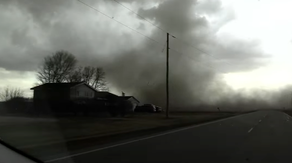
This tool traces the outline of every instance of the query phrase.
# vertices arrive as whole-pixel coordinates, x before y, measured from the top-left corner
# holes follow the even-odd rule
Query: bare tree
[[[75,70],[70,73],[67,79],[68,82],[79,82],[83,81],[82,75],[83,71],[83,67],[79,66],[81,67],[76,68]]]
[[[7,87],[3,89],[0,93],[0,99],[4,101],[8,101],[15,98],[23,98],[24,94],[24,93],[21,89],[17,88],[15,88]]]
[[[95,68],[90,66],[87,66],[83,68],[83,72],[82,75],[83,81],[84,81],[88,84],[92,85],[93,81],[94,82],[93,78],[94,79],[95,72]]]
[[[42,65],[40,69],[37,73],[38,80],[42,83],[56,83],[63,82],[67,80],[69,75],[70,75],[75,68],[77,61],[74,55],[66,51],[57,51],[57,52],[50,56],[45,57]]]
[[[84,67],[80,67],[73,71],[69,77],[68,81],[71,82],[79,82],[83,81],[91,86],[96,89],[101,91],[105,91],[108,90],[107,84],[105,78],[105,73],[103,69],[99,67],[96,67],[86,66]]]
[[[107,83],[105,78],[105,74],[106,75],[104,70],[101,68],[97,67],[95,70],[94,78],[92,79],[94,79],[92,83],[91,82],[91,86],[92,86],[98,90],[102,90],[106,91],[106,90],[108,91]]]

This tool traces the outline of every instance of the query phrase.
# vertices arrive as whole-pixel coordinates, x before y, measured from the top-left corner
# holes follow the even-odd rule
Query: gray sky
[[[118,93],[124,91],[150,101],[158,102],[164,99],[165,45],[166,37],[165,30],[177,37],[170,40],[171,87],[173,104],[179,102],[194,104],[205,102],[215,101],[232,91],[246,92],[257,89],[270,90],[277,90],[289,84],[292,80],[288,75],[288,62],[291,43],[290,27],[292,23],[284,12],[292,12],[284,5],[278,5],[275,0],[258,1],[252,0],[141,0],[116,0],[148,20],[146,21],[114,1],[97,0],[81,0],[111,17],[111,19],[87,7],[76,0],[0,0],[0,18],[2,22],[0,26],[0,76],[0,87],[11,86],[26,89],[26,94],[30,94],[28,89],[36,82],[35,73],[43,58],[59,50],[66,50],[74,54],[82,65],[101,66],[105,68],[112,91]],[[275,15],[268,15],[272,10]]]

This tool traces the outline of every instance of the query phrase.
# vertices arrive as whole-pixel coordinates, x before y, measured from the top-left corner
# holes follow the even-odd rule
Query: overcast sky
[[[31,95],[29,89],[37,82],[35,74],[44,57],[60,50],[67,50],[76,56],[80,65],[100,66],[105,68],[112,92],[125,91],[129,94],[151,96],[158,93],[163,94],[164,84],[166,31],[175,37],[170,39],[170,56],[172,87],[173,92],[203,97],[197,101],[204,101],[204,96],[208,96],[214,92],[224,93],[228,90],[252,90],[256,89],[277,90],[286,86],[292,82],[291,70],[292,52],[292,26],[291,11],[292,2],[284,0],[130,0],[81,0],[105,14],[100,13],[75,0],[0,0],[0,77],[0,87],[10,86],[25,89],[27,95]],[[137,13],[144,18],[139,17]]]

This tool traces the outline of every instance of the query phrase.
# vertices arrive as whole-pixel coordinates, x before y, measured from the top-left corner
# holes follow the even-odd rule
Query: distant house
[[[46,83],[32,88],[30,89],[34,91],[33,94],[33,99],[36,100],[72,100],[76,99],[81,98],[93,99],[95,97],[95,93],[97,92],[95,89],[84,82],[74,82],[72,83]]]
[[[32,91],[33,89],[33,94],[34,108],[41,112],[48,113],[46,112],[51,112],[52,110],[63,111],[68,111],[69,109],[74,110],[74,107],[70,104],[74,104],[71,102],[75,101],[80,102],[80,99],[85,100],[95,99],[94,98],[97,91],[95,89],[84,82],[73,82],[71,83],[47,83],[31,88]]]
[[[139,102],[135,97],[131,96],[119,96],[109,92],[103,92],[95,90],[94,88],[84,82],[75,82],[73,83],[48,83],[44,84],[31,88],[33,91],[33,95],[34,107],[36,110],[38,112],[46,114],[51,112],[58,113],[91,114],[99,113],[104,112],[108,112],[112,115],[121,115],[125,114],[130,111],[133,111],[135,107]]]
[[[131,105],[131,109],[133,112],[135,108],[138,104],[139,106],[140,101],[133,96],[119,96],[121,97],[118,97],[122,99],[130,102],[132,106]]]
[[[112,115],[119,114],[123,115],[124,114],[131,112],[133,112],[135,108],[140,102],[133,96],[119,96],[109,92],[96,92],[95,99],[100,100],[98,101],[104,100],[105,104]]]

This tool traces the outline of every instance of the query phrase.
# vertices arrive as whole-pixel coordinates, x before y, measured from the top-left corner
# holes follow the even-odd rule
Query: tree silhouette
[[[3,101],[8,101],[15,98],[22,98],[24,94],[24,93],[21,89],[17,88],[15,88],[7,87],[3,89],[0,93],[0,99]]]
[[[94,88],[98,90],[104,90],[102,91],[108,90],[107,85],[105,78],[105,73],[103,69],[99,67],[96,67],[87,66],[83,67],[79,67],[72,72],[69,76],[68,81],[71,82],[79,82],[83,81],[88,84]]]
[[[38,80],[42,83],[56,83],[65,82],[69,76],[75,68],[77,61],[74,55],[66,51],[57,51],[57,52],[50,56],[45,57],[43,62],[38,72],[37,71],[37,76]]]

